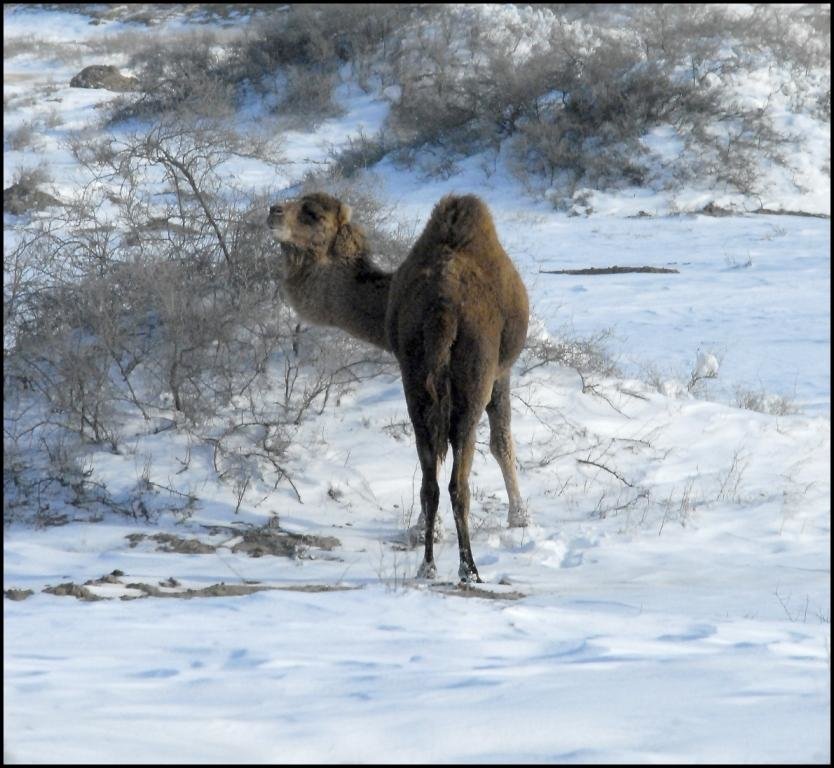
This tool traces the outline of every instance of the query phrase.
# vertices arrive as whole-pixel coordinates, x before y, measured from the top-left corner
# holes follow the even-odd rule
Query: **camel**
[[[425,228],[399,269],[387,274],[371,262],[364,233],[351,220],[351,208],[337,199],[320,192],[270,206],[267,224],[281,248],[284,289],[289,303],[302,318],[314,324],[334,326],[393,354],[399,363],[408,411],[413,426],[422,473],[420,527],[424,529],[424,557],[416,576],[430,580],[437,576],[433,547],[439,496],[437,473],[451,443],[453,460],[449,490],[458,539],[460,580],[482,582],[472,555],[468,525],[470,494],[468,480],[475,448],[476,427],[485,409],[489,418],[491,452],[501,468],[509,500],[508,526],[523,527],[530,523],[516,478],[515,453],[511,432],[510,370],[525,344],[529,314],[528,296],[519,274],[501,246],[488,208],[476,195],[444,196],[435,206]]]

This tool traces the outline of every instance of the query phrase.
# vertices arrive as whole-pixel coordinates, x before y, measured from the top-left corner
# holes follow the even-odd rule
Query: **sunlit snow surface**
[[[585,393],[575,371],[545,366],[514,378],[513,420],[522,489],[535,523],[526,531],[506,529],[506,495],[482,423],[471,481],[473,550],[487,589],[503,600],[449,594],[459,559],[447,497],[440,499],[445,536],[437,545],[438,584],[413,581],[422,552],[398,546],[419,505],[419,472],[411,434],[395,427],[408,419],[399,380],[376,378],[302,427],[286,461],[303,503],[285,483],[253,486],[236,516],[233,490],[217,482],[208,452],[195,450],[187,473],[178,474],[188,441],[174,430],[150,436],[139,427],[123,454],[93,454],[94,478],[115,491],[134,482],[148,456],[150,479],[200,496],[191,520],[145,526],[117,517],[38,530],[14,525],[4,531],[4,588],[31,589],[36,594],[21,602],[4,601],[4,755],[7,762],[828,762],[830,758],[830,231],[828,219],[750,214],[725,218],[671,213],[669,196],[642,192],[590,196],[593,214],[572,217],[529,195],[500,167],[485,176],[483,158],[474,158],[446,181],[429,181],[384,162],[374,170],[377,193],[396,203],[402,222],[420,227],[442,193],[477,192],[490,204],[503,243],[525,278],[539,330],[589,336],[611,327],[611,347],[626,378],[600,379]],[[254,185],[288,188],[351,133],[373,131],[386,116],[386,104],[344,86],[345,117],[287,137],[285,175],[248,164],[237,170]],[[118,568],[124,581],[155,585],[171,577],[190,588],[254,581],[280,587],[350,587],[334,592],[266,591],[240,597],[118,600],[138,593],[118,584],[91,588],[109,601],[84,602],[40,592],[47,585],[96,579]],[[298,559],[232,553],[230,535],[210,535],[204,525],[262,524],[274,512],[288,531],[338,537],[342,546]],[[54,80],[66,129],[91,123],[107,92],[70,90],[65,82],[92,57],[76,66],[21,58],[5,61],[5,94]],[[93,27],[78,13],[6,10],[5,39],[26,34],[62,42],[120,31],[117,23]],[[213,554],[187,555],[158,552],[149,540],[131,548],[126,535],[161,531],[220,544]],[[732,407],[736,387],[789,397],[802,412],[776,417]],[[71,156],[51,133],[43,139],[57,192],[70,196],[78,177]],[[616,265],[674,266],[679,274],[568,276],[539,271]],[[684,394],[692,371],[715,372],[704,401]],[[816,185],[805,199],[806,209],[825,213],[830,190]],[[23,152],[5,152],[4,186],[16,168],[37,160]],[[681,191],[676,204],[696,210],[708,201],[695,189]],[[800,208],[795,199],[775,188],[767,207]],[[12,112],[10,125],[42,113],[46,105],[36,104]],[[669,398],[641,381],[649,367],[666,383]],[[661,132],[649,140],[659,152],[673,140]]]

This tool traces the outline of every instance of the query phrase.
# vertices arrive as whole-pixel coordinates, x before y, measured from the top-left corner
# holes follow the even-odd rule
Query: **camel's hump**
[[[491,215],[485,203],[476,195],[445,195],[435,206],[425,230],[424,236],[432,245],[445,246],[454,250],[468,246],[474,242],[480,245],[497,243],[497,237]]]

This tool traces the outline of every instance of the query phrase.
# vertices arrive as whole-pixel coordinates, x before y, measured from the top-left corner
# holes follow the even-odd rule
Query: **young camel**
[[[420,525],[425,527],[425,553],[417,577],[436,577],[433,549],[435,522],[439,502],[438,469],[450,442],[454,458],[449,489],[458,538],[461,580],[481,582],[472,554],[468,526],[470,494],[468,485],[478,421],[486,408],[490,427],[490,448],[501,469],[509,498],[509,526],[526,526],[529,521],[518,487],[511,430],[510,369],[525,344],[529,313],[527,293],[518,273],[498,241],[490,213],[484,203],[475,196],[446,196],[437,203],[425,228],[404,263],[393,273],[385,273],[370,262],[363,232],[350,222],[350,208],[328,194],[316,193],[270,207],[268,225],[283,248],[282,268],[286,297],[300,316],[313,323],[338,327],[394,354],[400,364],[409,415],[413,424],[422,472]]]

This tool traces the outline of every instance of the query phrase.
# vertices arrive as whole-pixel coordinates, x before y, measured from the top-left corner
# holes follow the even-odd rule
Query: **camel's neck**
[[[383,272],[365,259],[337,265],[332,264],[307,266],[297,272],[290,271],[285,278],[285,289],[291,305],[302,317],[315,324],[336,326],[357,337],[390,351],[385,331],[385,317],[392,274]]]

